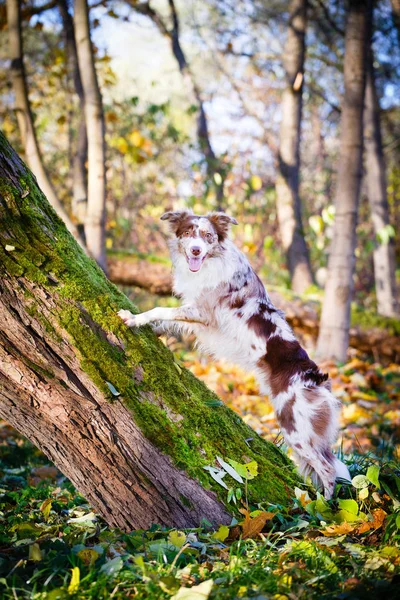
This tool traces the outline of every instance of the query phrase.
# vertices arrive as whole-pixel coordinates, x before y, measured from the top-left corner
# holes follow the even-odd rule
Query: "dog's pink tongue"
[[[188,259],[189,269],[193,272],[197,272],[200,268],[202,263],[202,259],[199,257],[191,257]]]

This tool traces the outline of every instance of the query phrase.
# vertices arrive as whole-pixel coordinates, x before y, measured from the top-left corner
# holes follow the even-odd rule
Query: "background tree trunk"
[[[205,104],[202,93],[197,83],[193,72],[188,63],[180,41],[180,23],[174,0],[168,0],[172,25],[172,28],[168,28],[160,14],[151,7],[149,2],[139,3],[135,0],[127,0],[128,3],[135,11],[148,16],[158,28],[161,34],[170,40],[172,52],[177,62],[179,70],[185,82],[190,97],[196,102],[198,107],[197,126],[197,133],[198,141],[206,162],[207,174],[212,185],[215,189],[215,206],[216,210],[224,210],[223,202],[224,192],[225,168],[214,152],[209,133],[208,120],[204,105]]]
[[[302,108],[302,97],[305,51],[305,38],[307,22],[307,0],[291,0],[288,33],[284,51],[283,60],[286,76],[287,84],[282,97],[282,119],[280,129],[280,140],[278,162],[278,173],[276,185],[277,203],[277,210],[281,239],[286,254],[292,282],[292,287],[295,292],[302,293],[311,285],[313,281],[308,252],[303,231],[299,190],[300,144]]]
[[[74,9],[74,16],[75,36],[79,65],[85,100],[85,117],[88,136],[88,197],[85,227],[86,244],[91,255],[104,270],[106,270],[105,237],[106,209],[106,181],[105,158],[105,145],[104,138],[105,128],[101,94],[98,84],[90,35],[88,7],[86,0],[75,0]]]
[[[69,217],[59,199],[52,183],[45,168],[37,140],[32,113],[29,101],[24,62],[20,6],[19,0],[7,0],[7,14],[9,45],[9,54],[11,61],[11,76],[15,100],[16,115],[27,162],[37,179],[39,185],[55,210],[64,221],[70,232],[79,240],[78,229]]]
[[[82,252],[46,201],[26,167],[0,133],[0,416],[35,443],[71,480],[110,524],[128,530],[136,527],[147,528],[153,523],[178,527],[198,525],[203,517],[215,524],[230,522],[229,510],[225,506],[226,492],[203,467],[215,464],[216,456],[240,461],[257,460],[260,474],[248,485],[249,502],[286,502],[297,479],[287,458],[273,445],[262,440],[195,377],[177,364],[171,354],[148,327],[136,332],[126,328],[116,314],[121,307],[135,310],[125,296],[109,283],[97,265]]]
[[[371,10],[371,2],[362,0],[350,0],[345,39],[344,78],[345,89],[341,119],[340,153],[335,202],[336,213],[333,236],[329,258],[327,282],[325,290],[317,350],[317,356],[345,361],[349,339],[350,315],[350,306],[353,289],[353,275],[355,260],[356,230],[359,198],[362,173],[363,119],[364,96],[366,73],[366,52],[369,39],[368,33]]]
[[[74,27],[67,0],[57,0],[57,2],[63,22],[67,70],[68,74],[69,86],[73,86],[72,96],[74,92],[77,94],[79,101],[77,124],[77,133],[73,135],[71,168],[72,178],[72,211],[79,225],[83,228],[86,216],[87,202],[87,175],[86,171],[87,153],[87,134],[85,118],[85,100],[79,68],[75,38]],[[70,118],[70,128],[74,128],[74,111],[72,107]]]
[[[399,44],[400,46],[400,0],[391,0],[392,12],[393,19],[395,26],[396,27],[398,36]]]
[[[365,160],[367,191],[375,237],[374,262],[374,270],[378,313],[390,317],[396,317],[398,313],[398,308],[395,269],[395,256],[393,238],[384,236],[385,230],[390,226],[389,209],[387,197],[387,185],[380,122],[380,108],[376,89],[372,47],[369,51],[365,97],[364,123]]]

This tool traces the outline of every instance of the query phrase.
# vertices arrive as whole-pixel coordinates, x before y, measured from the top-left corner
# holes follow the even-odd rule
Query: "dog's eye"
[[[185,231],[184,234],[185,237],[189,237],[190,235],[190,231]]]
[[[213,240],[213,235],[211,233],[207,233],[206,236],[207,241],[211,243]]]

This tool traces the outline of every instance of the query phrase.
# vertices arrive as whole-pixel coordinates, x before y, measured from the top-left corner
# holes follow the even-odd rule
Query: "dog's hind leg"
[[[307,444],[298,445],[294,452],[299,466],[300,473],[305,477],[310,475],[315,486],[322,485],[324,492],[324,497],[329,500],[334,492],[336,476],[337,474],[335,464],[336,459],[329,448],[315,448]]]

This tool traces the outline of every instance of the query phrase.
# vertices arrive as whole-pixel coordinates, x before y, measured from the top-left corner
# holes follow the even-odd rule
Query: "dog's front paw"
[[[130,311],[121,309],[117,314],[124,322],[128,327],[136,327],[140,325],[140,323],[138,323],[137,315],[132,314]]]

